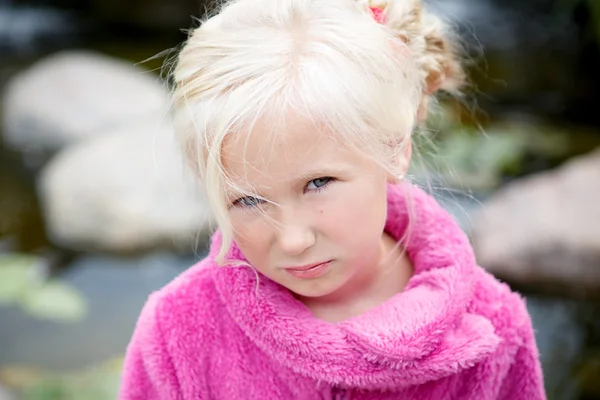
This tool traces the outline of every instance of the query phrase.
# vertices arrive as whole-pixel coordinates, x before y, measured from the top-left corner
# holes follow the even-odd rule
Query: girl
[[[468,240],[453,219],[428,195],[404,179],[411,154],[411,132],[426,116],[427,102],[439,89],[455,93],[463,78],[453,45],[441,22],[422,8],[417,0],[393,0],[373,5],[364,0],[240,0],[230,3],[192,32],[176,61],[173,101],[176,133],[186,156],[204,186],[219,229],[213,236],[209,256],[150,297],[141,314],[126,355],[120,399],[194,399],[409,399],[536,400],[545,398],[538,355],[531,322],[522,299],[477,266]]]

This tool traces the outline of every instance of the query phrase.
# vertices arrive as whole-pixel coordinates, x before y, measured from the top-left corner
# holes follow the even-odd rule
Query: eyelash
[[[251,196],[246,196],[248,197],[244,197],[237,199],[231,203],[231,207],[248,208],[253,208],[260,204],[261,204],[262,200]],[[316,181],[323,180],[327,181],[321,186],[314,189],[308,190],[312,192],[319,193],[326,189],[330,184],[336,180],[335,178],[331,177],[320,177],[312,180],[308,182],[304,190],[306,193],[307,189],[307,186]],[[246,205],[242,203],[246,199],[255,199],[257,202],[253,205]]]

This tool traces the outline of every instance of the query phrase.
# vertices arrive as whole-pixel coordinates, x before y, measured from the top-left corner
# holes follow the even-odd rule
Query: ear
[[[413,141],[409,140],[405,147],[404,151],[400,157],[397,161],[399,164],[401,176],[395,176],[388,172],[388,183],[398,183],[405,177],[407,173],[409,168],[412,155],[412,142]]]

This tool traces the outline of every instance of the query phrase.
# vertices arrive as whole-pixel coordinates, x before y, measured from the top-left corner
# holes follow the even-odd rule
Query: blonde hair
[[[176,135],[189,161],[203,183],[207,199],[222,234],[222,246],[216,260],[222,262],[232,242],[233,232],[228,220],[226,192],[231,189],[243,193],[228,177],[223,164],[222,147],[227,137],[248,132],[259,119],[283,123],[289,112],[308,118],[336,134],[341,142],[368,155],[397,177],[401,174],[401,161],[415,126],[424,117],[429,99],[438,89],[455,92],[462,81],[462,72],[444,24],[425,10],[418,0],[383,0],[373,4],[366,0],[235,0],[222,5],[217,13],[193,30],[180,52],[173,73],[174,87],[172,101]],[[369,7],[383,9],[384,21],[376,22]]]

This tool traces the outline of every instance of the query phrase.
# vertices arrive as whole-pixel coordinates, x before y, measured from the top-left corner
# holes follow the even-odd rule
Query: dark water
[[[66,271],[60,274],[61,279],[83,293],[88,304],[88,315],[82,320],[75,323],[63,323],[36,319],[26,315],[17,308],[0,308],[0,365],[22,364],[38,366],[46,369],[72,370],[96,363],[123,353],[138,315],[148,295],[153,291],[158,289],[195,262],[195,257],[183,257],[165,253],[156,253],[137,258],[123,258],[100,255],[86,255],[74,261]]]

